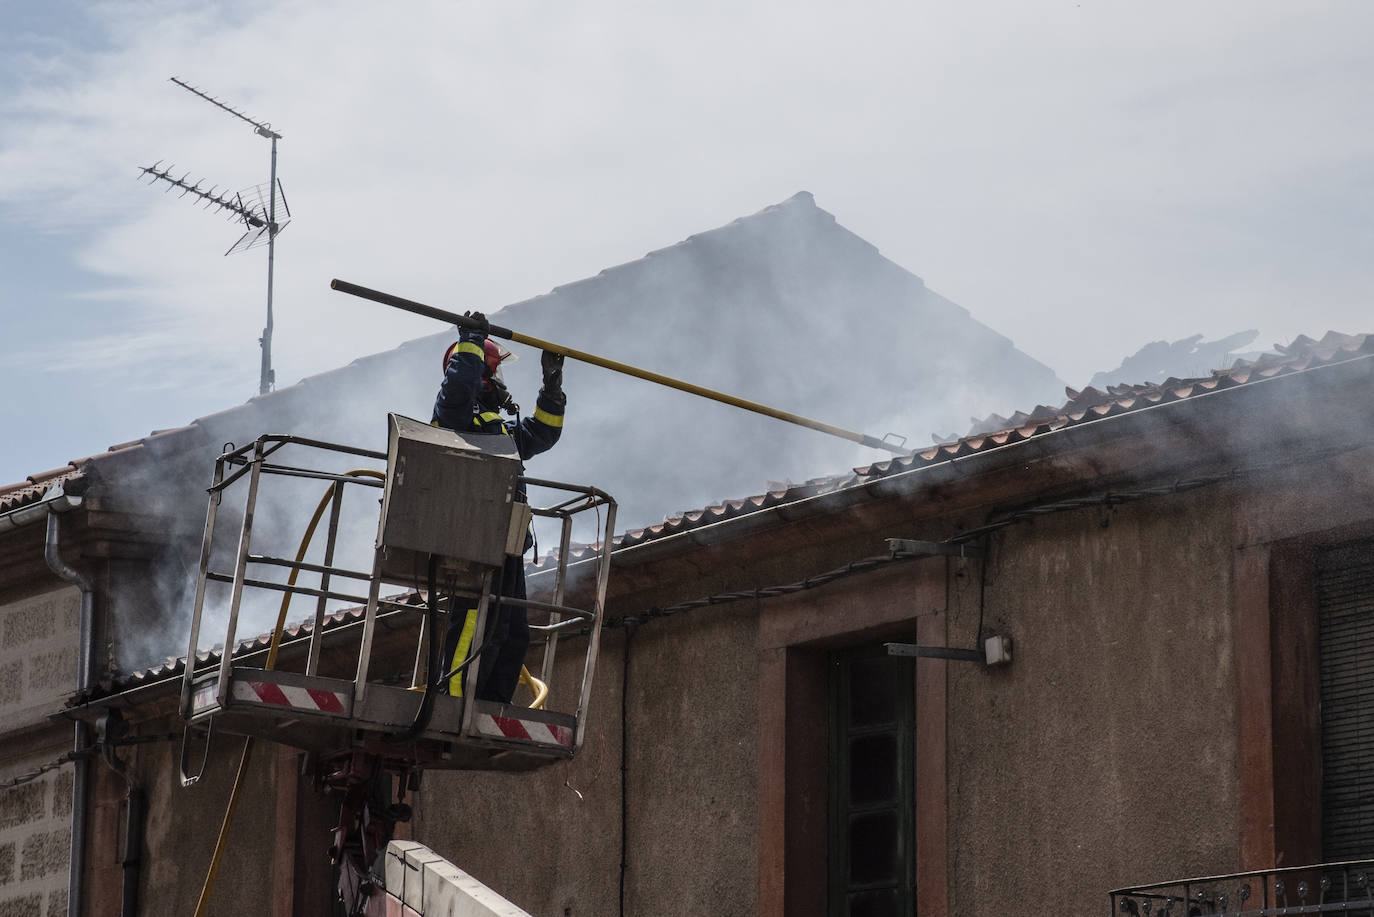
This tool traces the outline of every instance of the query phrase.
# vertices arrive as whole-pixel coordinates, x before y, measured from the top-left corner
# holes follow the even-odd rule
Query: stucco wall
[[[995,535],[987,562],[986,623],[1015,637],[1016,661],[1004,670],[947,662],[948,870],[951,914],[1100,913],[1108,888],[1168,877],[1234,869],[1237,864],[1237,777],[1231,583],[1231,511],[1220,489],[1038,518]],[[620,913],[622,829],[626,840],[625,914],[754,914],[760,903],[760,610],[788,607],[787,620],[823,614],[827,644],[843,645],[859,618],[824,601],[829,593],[866,608],[895,588],[906,598],[889,602],[894,616],[939,615],[949,571],[947,642],[970,646],[978,623],[979,561],[933,560],[858,576],[783,600],[743,601],[652,621],[629,636],[627,747],[622,785],[621,698],[627,631],[605,632],[585,748],[576,760],[526,774],[426,772],[408,833],[532,914],[566,917]],[[175,745],[150,745],[130,752],[151,796],[144,900],[174,913],[189,910],[207,865],[241,741],[220,737],[204,782],[191,791],[176,786]],[[275,748],[256,761],[211,913],[229,913],[286,885],[281,849],[325,852],[327,839],[296,832],[282,804],[289,765]],[[707,564],[703,578],[676,577],[637,592],[625,612],[735,586],[783,582],[882,550],[879,536],[907,533],[884,524],[877,533],[797,552],[777,550],[755,568]],[[554,692],[566,692],[581,640],[566,641]],[[325,804],[306,786],[290,800],[317,822]]]
[[[950,663],[948,679],[949,862],[951,914],[1099,913],[1111,888],[1181,876],[1233,871],[1238,861],[1234,658],[1232,653],[1230,519],[1224,491],[1214,490],[1120,506],[1071,512],[1008,528],[993,538],[986,585],[987,624],[1015,636],[1015,661],[1004,670]],[[954,590],[948,631],[952,645],[970,645],[977,626],[979,586],[976,563],[968,563]]]
[[[140,914],[192,914],[212,860],[213,851],[243,749],[243,738],[217,734],[201,780],[187,789],[179,786],[179,742],[162,742],[131,747],[122,752],[148,798],[144,856],[140,888]],[[296,838],[296,811],[281,806],[280,781],[295,782],[294,754],[270,743],[258,741],[246,776],[228,844],[210,899],[209,915],[273,914],[274,897],[290,883],[291,876],[279,874],[299,843],[317,851],[321,862],[326,862],[327,836]],[[101,764],[97,808],[92,819],[90,894],[104,897],[110,909],[100,913],[118,913],[118,895],[122,876],[117,857],[124,827],[118,812],[126,784]],[[141,724],[139,731],[148,735],[181,730],[179,720],[167,719]],[[195,745],[192,765],[198,764],[201,747]]]
[[[752,915],[757,873],[756,740],[756,627],[752,603],[741,604],[647,624],[630,638],[626,776],[630,796],[624,826],[628,840],[624,906],[626,914],[687,915]],[[599,917],[619,913],[621,846],[621,689],[626,632],[614,629],[604,635],[586,746],[576,760],[526,775],[427,773],[418,806],[413,836],[534,915]]]

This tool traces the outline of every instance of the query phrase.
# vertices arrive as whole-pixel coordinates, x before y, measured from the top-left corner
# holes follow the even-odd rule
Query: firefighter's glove
[[[556,396],[562,393],[562,382],[564,355],[548,351],[543,351],[541,355],[541,367],[543,375],[542,391],[546,394],[552,396]]]
[[[463,336],[473,338],[479,341],[488,337],[490,325],[484,313],[477,311],[469,311],[464,313],[464,317],[468,319],[470,323],[460,327]]]

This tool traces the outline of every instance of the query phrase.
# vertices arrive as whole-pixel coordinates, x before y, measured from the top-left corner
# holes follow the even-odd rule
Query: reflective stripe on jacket
[[[507,433],[514,437],[517,451],[522,460],[546,451],[558,441],[563,425],[566,398],[561,393],[554,398],[541,391],[536,402],[536,410],[532,416],[523,417],[514,425],[506,423],[497,412],[483,410],[477,400],[485,369],[481,335],[464,333],[448,364],[436,398],[431,422],[451,430],[490,433]]]

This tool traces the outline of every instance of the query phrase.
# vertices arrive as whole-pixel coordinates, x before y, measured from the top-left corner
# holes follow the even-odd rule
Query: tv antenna
[[[261,347],[260,394],[266,394],[274,388],[275,375],[271,365],[271,346],[273,327],[273,277],[276,236],[285,228],[291,215],[277,173],[277,141],[282,137],[266,122],[259,122],[201,90],[175,77],[170,77],[170,81],[252,126],[255,133],[271,141],[270,177],[268,183],[233,193],[219,190],[217,185],[202,189],[203,181],[188,182],[189,171],[176,178],[171,165],[163,167],[161,159],[152,166],[141,167],[140,173],[150,177],[150,185],[162,181],[169,186],[164,190],[181,189],[180,197],[191,195],[206,208],[225,212],[245,225],[247,231],[226,251],[225,255],[267,245],[268,252],[266,323],[259,342]],[[278,197],[288,220],[277,222]]]

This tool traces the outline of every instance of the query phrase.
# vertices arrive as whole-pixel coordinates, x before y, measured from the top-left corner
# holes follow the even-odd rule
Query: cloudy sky
[[[138,181],[138,168],[160,160],[222,189],[239,190],[267,181],[270,145],[250,127],[169,82],[176,75],[281,132],[279,171],[294,218],[277,245],[275,365],[280,386],[434,330],[434,324],[329,291],[334,276],[450,308],[499,308],[809,190],[843,224],[1077,386],[1149,341],[1259,329],[1263,344],[1334,330],[1369,332],[1374,200],[1374,5],[1364,2],[1089,0],[926,2],[412,2],[386,7],[360,0],[247,2],[0,0],[0,484],[242,402],[256,393],[266,285],[266,249],[223,257],[241,231],[231,222]]]

